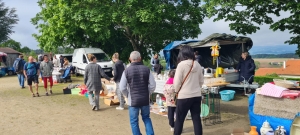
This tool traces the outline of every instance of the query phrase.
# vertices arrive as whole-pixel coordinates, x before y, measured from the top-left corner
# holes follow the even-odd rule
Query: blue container
[[[87,92],[84,94],[87,99],[88,97],[88,92]],[[94,97],[94,94],[92,94],[92,97]]]
[[[233,99],[234,97],[235,91],[231,90],[224,90],[219,92],[221,96],[221,100],[225,101],[229,101]]]

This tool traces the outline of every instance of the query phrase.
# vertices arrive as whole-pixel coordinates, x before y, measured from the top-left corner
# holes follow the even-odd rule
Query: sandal
[[[41,96],[38,94],[40,93],[35,93],[37,94],[37,97]]]
[[[32,93],[32,97],[35,97],[35,94]]]

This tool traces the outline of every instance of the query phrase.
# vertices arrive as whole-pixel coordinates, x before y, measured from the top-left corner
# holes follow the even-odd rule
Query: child
[[[175,94],[175,89],[173,85],[174,76],[175,74],[175,70],[171,70],[168,75],[169,77],[169,78],[166,83],[164,87],[164,96],[166,97],[166,101],[168,108],[168,114],[169,124],[171,127],[171,131],[174,131],[174,116],[176,108],[175,101],[174,101],[176,93]]]

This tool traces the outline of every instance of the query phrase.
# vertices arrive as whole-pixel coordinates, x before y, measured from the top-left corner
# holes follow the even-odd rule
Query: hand
[[[114,81],[113,77],[112,79],[111,77],[110,81]]]

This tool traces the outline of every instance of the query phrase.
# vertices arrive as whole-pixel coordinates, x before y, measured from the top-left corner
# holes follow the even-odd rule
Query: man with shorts
[[[25,77],[27,80],[28,85],[33,97],[35,97],[35,94],[33,93],[32,86],[32,82],[34,82],[36,87],[36,93],[39,98],[38,87],[38,77],[39,73],[40,73],[38,64],[35,62],[34,61],[33,57],[31,56],[29,56],[28,61],[29,62],[25,63],[24,68],[24,73]]]

